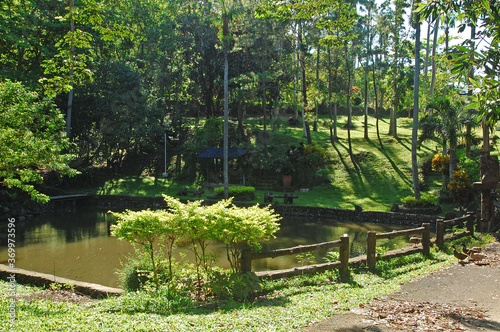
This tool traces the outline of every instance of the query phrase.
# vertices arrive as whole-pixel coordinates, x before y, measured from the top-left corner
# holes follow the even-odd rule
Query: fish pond
[[[130,243],[116,239],[110,235],[110,227],[116,219],[105,210],[100,210],[76,207],[69,211],[60,211],[27,219],[22,224],[16,227],[16,267],[61,277],[113,287],[121,287],[118,272],[129,255],[134,254],[135,249]],[[338,240],[344,233],[350,236],[350,258],[365,254],[367,231],[386,232],[403,227],[368,223],[353,223],[322,219],[317,221],[307,218],[298,219],[285,217],[281,222],[280,230],[276,234],[276,238],[262,244],[264,250],[269,250]],[[295,255],[253,261],[253,271],[281,269],[307,264],[324,262],[324,257],[328,253],[316,251],[313,256]],[[224,243],[211,243],[209,250],[217,257],[217,265],[224,268],[230,268],[226,256],[226,249]],[[388,250],[400,248],[409,243],[405,236],[393,239],[377,241],[377,245],[382,246]],[[176,249],[176,260],[184,259],[194,261],[193,254],[186,247]],[[2,241],[0,247],[0,263],[6,263],[8,258],[6,241]]]

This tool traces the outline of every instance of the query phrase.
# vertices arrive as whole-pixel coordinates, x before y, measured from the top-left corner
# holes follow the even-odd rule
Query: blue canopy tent
[[[212,147],[206,149],[199,154],[196,158],[208,159],[223,159],[223,148]],[[248,147],[233,147],[228,149],[228,159],[237,159],[245,155],[248,151]],[[213,178],[214,182],[218,182],[218,178],[222,173],[222,171],[217,171],[217,160],[215,162],[215,170],[210,177],[209,166],[212,163],[207,163],[207,169],[206,173],[207,179]],[[229,169],[230,176],[233,175],[233,176],[241,173],[241,168],[236,169],[231,167]],[[245,174],[241,174],[243,178],[243,184],[245,184]]]
[[[222,159],[223,157],[223,148],[221,148],[211,147],[206,149],[200,153],[197,157],[198,158],[217,158]],[[235,159],[240,157],[246,154],[248,150],[248,148],[244,147],[235,147],[231,148],[228,148],[228,158],[231,159]]]

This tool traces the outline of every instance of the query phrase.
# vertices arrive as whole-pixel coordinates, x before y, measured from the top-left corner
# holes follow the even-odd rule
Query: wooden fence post
[[[444,234],[445,232],[443,219],[437,219],[436,222],[436,244],[440,250],[441,249],[442,249],[444,245]]]
[[[349,238],[348,234],[344,234],[344,235],[339,238],[342,242],[342,243],[339,249],[340,258],[341,266],[341,273],[344,277],[348,277],[349,275]]]
[[[467,231],[472,235],[474,234],[474,216],[472,212],[468,212],[468,214],[466,224]]]
[[[376,232],[374,231],[368,231],[367,234],[367,264],[368,268],[373,269],[375,268],[376,250]]]
[[[430,223],[424,223],[421,225],[425,228],[424,229],[422,233],[422,238],[423,254],[425,255],[429,255],[430,253]]]
[[[242,250],[241,257],[241,272],[245,273],[247,272],[251,272],[252,264],[252,251],[248,248],[246,248]]]

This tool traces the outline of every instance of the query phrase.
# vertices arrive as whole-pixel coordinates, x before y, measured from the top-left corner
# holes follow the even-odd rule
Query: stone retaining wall
[[[320,219],[333,219],[339,221],[346,221],[358,223],[367,222],[382,224],[386,224],[402,226],[419,227],[424,223],[430,223],[433,228],[435,225],[435,221],[437,217],[432,215],[426,215],[410,214],[394,212],[364,211],[330,208],[311,207],[299,206],[287,206],[282,205],[275,207],[275,211],[280,214],[286,216]]]
[[[276,203],[271,205],[276,212],[283,216],[311,218],[318,219],[333,219],[338,221],[361,222],[366,222],[414,227],[420,227],[422,223],[431,223],[432,229],[435,225],[436,215],[428,215],[393,212],[363,211],[360,209],[353,210],[333,208],[312,207],[296,205],[287,205]],[[96,196],[87,201],[95,206],[133,209],[158,208],[165,208],[166,204],[162,197],[144,197],[130,196],[108,195]],[[250,206],[256,203],[239,202],[235,201],[234,204],[238,206]],[[205,201],[204,204],[212,204],[217,201]],[[181,199],[181,201],[186,201],[186,199]]]
[[[12,269],[6,265],[0,264],[0,279],[11,282],[8,278],[13,274],[15,274],[14,282],[21,284],[27,284],[42,287],[47,287],[53,283],[64,285],[70,284],[74,286],[74,290],[82,294],[88,295],[93,298],[103,298],[124,293],[124,289],[113,288],[92,283],[81,282],[52,275],[41,273],[20,269]]]
[[[163,197],[144,197],[138,196],[116,195],[95,195],[85,202],[88,204],[101,207],[118,208],[125,208],[133,210],[136,209],[144,209],[149,208],[153,209],[166,208],[166,204]]]

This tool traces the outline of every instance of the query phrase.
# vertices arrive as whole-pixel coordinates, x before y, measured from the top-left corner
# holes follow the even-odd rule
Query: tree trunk
[[[394,95],[393,106],[390,113],[389,135],[397,138],[397,115],[399,107],[399,93],[398,89],[399,77],[399,48],[400,36],[399,29],[401,24],[402,18],[402,10],[400,2],[396,0],[395,3],[396,8],[395,11],[394,50],[393,73],[393,85]]]
[[[456,131],[454,128],[450,134],[450,149],[449,153],[450,157],[449,168],[449,179],[452,179],[457,163],[456,152],[457,142],[457,138]]]
[[[334,140],[332,118],[332,78],[331,65],[332,67],[331,58],[331,49],[332,48],[328,47],[328,106],[330,122],[329,126],[330,132],[330,141],[333,142]]]
[[[262,78],[262,88],[263,90],[262,101],[263,117],[264,121],[263,125],[264,133],[264,154],[267,158],[268,155],[267,138],[267,116],[266,103],[267,105],[266,98],[266,84],[265,73],[266,75],[265,66],[265,57],[264,42],[262,38],[262,56],[261,60]]]
[[[367,18],[368,16],[367,33],[367,46],[366,63],[365,74],[364,101],[365,106],[364,109],[364,139],[367,140],[369,139],[368,134],[368,103],[369,99],[368,95],[369,79],[369,62],[371,50],[371,11],[372,7],[368,5],[368,11]]]
[[[434,36],[432,54],[432,67],[431,80],[429,92],[429,97],[432,98],[434,94],[436,75],[436,61],[435,59],[436,55],[436,51],[438,40],[439,20],[440,19],[439,14],[436,20],[434,30]]]
[[[469,120],[466,126],[466,132],[465,151],[466,157],[470,157],[471,144],[472,132],[472,125],[471,121],[472,115],[472,110],[469,110],[468,115],[469,113]],[[475,30],[476,32],[475,24],[471,24],[471,35],[470,42],[472,51],[470,56],[472,61],[474,56],[475,42],[474,43],[475,35]],[[470,99],[472,95],[472,91],[470,79],[474,78],[474,69],[472,65],[469,70],[467,82],[468,86],[468,95]]]
[[[413,115],[412,138],[412,150],[411,154],[412,162],[412,172],[413,186],[415,197],[417,200],[421,197],[420,193],[419,182],[418,169],[417,156],[418,134],[419,106],[419,87],[420,65],[420,15],[416,13],[415,18],[416,29],[415,36],[415,61],[414,84],[414,100]]]
[[[376,76],[376,72],[375,63],[376,63],[375,59],[372,60],[373,68],[372,74],[373,80],[373,84],[375,99],[374,97],[375,103],[375,108],[376,124],[376,128],[377,138],[379,142],[381,149],[383,149],[383,144],[381,140],[379,126],[379,117],[378,94],[377,81]]]
[[[302,48],[303,48],[302,27],[300,20],[298,26],[298,58],[300,66],[301,78],[301,84],[302,100],[303,104],[302,107],[303,129],[303,137],[307,137],[305,113],[305,110],[307,106],[307,102],[306,79],[305,55]]]
[[[245,132],[243,124],[243,114],[242,101],[239,101],[238,104],[237,114],[238,118],[237,120],[238,124],[238,130],[239,132],[242,137],[245,137]]]
[[[316,67],[316,75],[317,89],[319,89],[319,82],[320,82],[319,78],[320,60],[320,45],[318,42],[317,47]],[[318,116],[319,103],[317,100],[315,110],[315,116],[313,126],[313,131],[317,132],[318,130],[318,126],[317,122]]]
[[[427,31],[426,50],[426,55],[424,65],[424,78],[423,85],[424,91],[427,91],[428,71],[428,64],[430,49],[430,41],[431,25],[429,21],[428,19]]]
[[[73,101],[74,91],[73,87],[75,82],[71,79],[70,86],[71,88],[69,92],[68,99],[66,123],[66,137],[70,139],[71,129],[72,113]],[[74,37],[75,39],[74,32],[74,20],[73,16],[74,4],[74,0],[71,0],[70,3],[71,18],[70,23],[70,27],[72,39],[71,50],[71,66],[69,74],[70,77],[73,77],[74,71]]]
[[[369,79],[368,70],[368,63],[366,64],[365,75],[365,85],[364,92],[365,96],[364,101],[364,139],[368,140],[369,139],[368,134],[368,83]]]
[[[228,189],[229,185],[228,164],[228,96],[228,33],[228,20],[227,16],[224,16],[224,80],[224,116],[223,139],[224,139],[223,146],[223,166],[224,188],[224,198],[228,200],[229,194]]]
[[[348,84],[346,96],[346,102],[348,113],[348,119],[347,123],[348,133],[348,139],[349,153],[351,160],[356,167],[355,159],[354,161],[352,149],[351,133],[352,117],[352,113],[351,102],[350,102],[352,87],[351,80],[351,74],[350,61],[348,51],[348,45],[346,42],[344,45],[345,56],[347,71]]]
[[[449,48],[449,24],[446,20],[445,35],[445,50],[444,54],[448,54]],[[446,98],[448,90],[448,86],[446,85],[444,88],[443,94]]]
[[[449,177],[449,172],[443,172],[442,180],[443,184],[443,189],[446,190],[447,188]],[[443,138],[442,149],[442,153],[443,155],[447,155],[448,154],[447,147],[448,140],[445,138]],[[450,159],[450,164],[451,162],[451,157]]]

